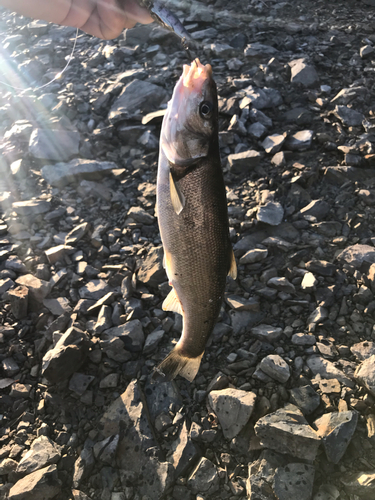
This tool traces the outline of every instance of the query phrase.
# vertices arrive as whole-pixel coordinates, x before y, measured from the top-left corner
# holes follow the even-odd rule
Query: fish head
[[[184,65],[183,72],[175,87],[172,98],[168,104],[168,109],[163,121],[160,146],[171,163],[182,166],[195,164],[200,158],[207,157],[218,130],[218,110],[216,84],[213,79],[211,66],[201,64],[198,58],[189,65]]]

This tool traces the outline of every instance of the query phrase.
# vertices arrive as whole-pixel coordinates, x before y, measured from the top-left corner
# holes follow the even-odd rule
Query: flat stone
[[[255,393],[229,388],[226,389],[211,391],[208,397],[209,403],[218,418],[225,438],[227,439],[231,439],[239,434],[250,418],[254,408],[256,397]]]
[[[285,141],[286,137],[285,135],[281,134],[272,134],[264,139],[263,143],[262,141],[262,146],[268,154],[274,154],[280,151]]]
[[[17,481],[10,489],[8,499],[11,500],[49,500],[56,496],[61,490],[61,483],[58,478],[58,473],[56,465],[49,465],[49,466],[34,472]]]
[[[295,133],[292,135],[287,137],[286,142],[286,147],[293,151],[303,151],[308,149],[311,147],[314,134],[313,130],[304,130]]]
[[[337,105],[334,110],[333,113],[341,122],[344,126],[351,127],[361,126],[363,121],[365,120],[365,116],[361,113],[353,109],[343,105]]]
[[[316,343],[316,339],[314,335],[301,333],[297,333],[292,335],[291,339],[292,343],[296,345],[309,346],[313,345]]]
[[[294,404],[301,410],[304,415],[308,415],[312,413],[317,409],[320,404],[321,399],[319,395],[309,384],[305,386],[297,387],[290,390],[290,402]]]
[[[167,99],[168,95],[165,89],[159,86],[146,81],[135,79],[126,85],[119,96],[115,100],[109,112],[108,118],[111,124],[115,124],[121,121],[137,117],[141,118],[144,115],[159,108],[160,104]]]
[[[41,200],[33,199],[31,200],[15,202],[12,204],[12,208],[18,215],[23,216],[28,216],[37,215],[45,213],[49,211],[51,207],[51,202],[46,200]]]
[[[260,365],[260,369],[269,376],[273,379],[281,383],[285,383],[289,379],[290,375],[290,369],[288,365],[282,357],[278,355],[268,355],[262,359]]]
[[[15,286],[15,285],[14,281],[10,278],[0,279],[0,296],[2,295]]]
[[[146,356],[147,355],[154,352],[157,348],[158,345],[165,335],[165,331],[163,329],[157,328],[146,337],[145,343],[143,348],[143,352]]]
[[[29,152],[34,158],[46,160],[63,161],[67,161],[79,154],[80,134],[76,131],[45,129],[34,129],[30,137],[29,148]]]
[[[273,413],[267,415],[258,420],[255,426],[255,433],[261,441],[262,446],[272,449],[280,453],[286,453],[298,458],[314,461],[321,440],[317,434],[308,424],[300,410],[295,406],[289,404]]]
[[[269,288],[274,288],[279,291],[282,292],[290,294],[294,294],[295,292],[295,288],[293,284],[288,281],[289,280],[284,277],[272,277],[274,278],[270,278],[267,282],[267,286],[271,287]]]
[[[337,269],[337,267],[333,264],[326,261],[320,260],[312,260],[307,262],[306,261],[305,267],[307,270],[315,274],[317,274],[321,276],[326,276],[330,277],[333,276]]]
[[[74,392],[80,396],[82,396],[87,389],[90,384],[95,378],[94,376],[88,375],[81,373],[74,373],[71,378],[69,382],[69,390],[73,391]]]
[[[228,157],[228,162],[230,171],[236,174],[246,173],[255,168],[259,163],[261,158],[261,154],[257,151],[253,150],[249,150],[240,153],[230,154]]]
[[[281,337],[283,333],[283,329],[279,327],[274,327],[270,325],[262,324],[255,327],[251,328],[251,332],[253,335],[261,340],[266,340],[266,341],[271,343],[276,341]]]
[[[147,225],[152,225],[155,221],[155,217],[151,215],[147,212],[141,207],[131,207],[128,212],[127,216],[131,218],[136,222]]]
[[[266,259],[268,255],[268,251],[267,249],[255,248],[256,249],[252,249],[247,252],[240,258],[239,263],[242,264],[252,264],[256,262],[260,262]]]
[[[289,500],[293,499],[304,500],[311,500],[313,490],[315,471],[315,466],[301,463],[289,463],[284,467],[280,467],[276,469],[274,480],[274,491],[278,499],[279,500]]]
[[[99,180],[113,170],[118,168],[116,164],[112,162],[102,162],[94,160],[80,159],[75,159],[67,163],[57,163],[53,165],[46,165],[41,170],[42,175],[46,182],[52,186],[61,188],[80,179],[91,180]]]
[[[257,42],[253,42],[255,43],[248,44],[244,50],[244,55],[247,57],[264,57],[269,58],[277,54],[279,51],[275,48],[269,45],[264,44]]]
[[[187,483],[193,494],[198,494],[196,493],[211,495],[216,492],[219,488],[219,479],[218,472],[216,467],[211,461],[204,457],[200,459],[197,465],[188,478]]]
[[[88,222],[84,222],[80,224],[76,226],[75,226],[73,230],[69,232],[65,238],[65,244],[68,245],[76,245],[88,232],[90,228],[90,224]]]
[[[273,226],[277,226],[282,222],[284,215],[284,210],[282,206],[279,202],[273,202],[271,201],[262,206],[258,208],[257,216],[257,220],[266,224]]]
[[[96,279],[98,280],[93,280],[88,283],[84,286],[79,289],[79,295],[81,299],[91,299],[96,301],[100,299],[109,293],[110,289],[109,285],[105,281],[101,279]]]
[[[58,316],[65,313],[69,313],[73,310],[69,304],[69,300],[65,297],[58,297],[60,298],[52,299],[45,299],[43,300],[43,304],[53,315]]]
[[[127,323],[107,329],[102,335],[101,338],[106,339],[116,338],[120,338],[124,344],[125,348],[126,349],[131,352],[138,352],[142,350],[145,338],[144,337],[142,323],[137,319],[128,321],[128,322]]]
[[[348,377],[331,362],[327,360],[320,356],[314,356],[307,357],[306,363],[314,375],[319,374],[322,378],[329,379],[337,379],[343,384],[349,387],[354,388],[354,382]]]
[[[259,302],[255,299],[251,298],[249,299],[245,299],[236,295],[229,294],[225,296],[226,303],[233,309],[239,311],[249,311],[258,312],[260,309]]]
[[[308,204],[301,209],[300,213],[304,215],[310,215],[314,217],[319,221],[325,218],[328,213],[329,213],[330,207],[330,206],[325,200],[321,199],[316,199],[318,200],[313,200]]]
[[[319,387],[322,394],[340,394],[341,392],[341,386],[340,382],[336,379],[323,379],[319,381]]]
[[[43,435],[36,438],[32,443],[30,449],[22,458],[17,467],[17,473],[24,475],[29,474],[45,467],[48,465],[57,463],[61,456],[61,451],[59,446],[46,436]]]
[[[322,439],[323,444],[328,460],[336,464],[341,460],[353,436],[357,426],[358,418],[358,413],[354,411],[344,411],[342,412],[333,412],[325,414],[314,422],[314,426],[316,429],[318,434]]]
[[[354,375],[355,380],[362,385],[375,397],[375,355],[373,355],[363,361],[357,368]]]

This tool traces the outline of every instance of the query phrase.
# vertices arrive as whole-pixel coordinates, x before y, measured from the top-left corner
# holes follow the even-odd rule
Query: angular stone
[[[278,500],[289,500],[293,498],[298,498],[298,500],[310,500],[312,495],[315,472],[314,466],[300,463],[290,463],[284,467],[281,467],[276,470],[274,481],[274,490]]]
[[[78,179],[95,180],[99,180],[113,170],[118,168],[116,164],[112,162],[100,162],[95,160],[79,159],[75,159],[67,163],[57,163],[53,165],[46,165],[41,170],[42,175],[46,182],[52,186],[61,188],[68,185],[69,183],[77,181]]]
[[[313,200],[308,204],[301,209],[300,213],[304,215],[310,215],[314,217],[319,221],[325,218],[327,214],[328,214],[330,209],[330,205],[324,200],[323,199],[319,199],[317,200]]]
[[[208,397],[209,403],[218,418],[225,438],[227,439],[231,439],[239,434],[250,418],[254,408],[256,397],[255,393],[229,388],[215,391],[211,391]]]
[[[316,344],[316,340],[315,336],[310,334],[297,333],[292,335],[291,339],[292,343],[296,345],[309,346]]]
[[[80,134],[76,131],[45,129],[34,129],[30,137],[29,148],[29,152],[34,158],[46,160],[63,161],[67,161],[79,154]]]
[[[314,461],[320,443],[320,439],[316,432],[309,426],[303,415],[297,407],[289,404],[273,413],[267,415],[258,420],[255,426],[255,433],[260,439],[263,446],[274,450],[280,453],[288,454],[302,459]]]
[[[43,435],[36,438],[32,443],[30,449],[22,458],[17,467],[17,473],[24,475],[29,474],[45,467],[48,465],[57,463],[61,456],[60,447],[46,436]]]
[[[239,263],[242,264],[253,264],[253,263],[262,261],[266,259],[268,255],[268,251],[267,249],[255,248],[256,249],[252,249],[247,252],[240,258]]]
[[[171,448],[172,454],[170,460],[175,470],[177,478],[184,475],[189,466],[199,458],[201,454],[190,438],[189,433],[187,427],[186,420],[180,430],[178,438],[172,443]]]
[[[357,368],[354,375],[355,380],[362,385],[375,397],[375,355],[372,355],[360,364]]]
[[[211,495],[216,492],[219,488],[219,478],[216,466],[209,460],[203,456],[200,460],[195,468],[190,475],[187,483],[193,494],[198,494],[196,493]]]
[[[275,108],[281,104],[282,104],[283,100],[279,91],[275,89],[265,87],[261,89],[251,85],[242,91],[241,90],[241,94],[245,93],[245,97],[241,100],[240,107],[242,109],[250,105],[253,108],[260,110],[267,108]]]
[[[276,341],[280,338],[283,333],[283,329],[279,327],[274,327],[270,325],[262,324],[255,327],[251,328],[251,333],[255,336],[259,338],[260,340],[264,340],[271,343]]]
[[[277,289],[278,291],[290,294],[294,294],[295,292],[295,288],[293,284],[288,281],[285,277],[272,277],[274,278],[270,278],[267,282],[267,286]]]
[[[12,205],[13,210],[19,215],[24,217],[27,216],[37,215],[45,213],[49,211],[51,207],[51,202],[46,200],[41,200],[34,199],[30,200],[17,202],[14,202]]]
[[[8,297],[10,301],[12,313],[16,319],[22,319],[27,316],[28,302],[28,295],[29,291],[27,287],[23,286],[19,286],[8,292]]]
[[[282,147],[284,143],[286,138],[285,135],[279,134],[273,134],[267,137],[266,137],[262,143],[262,146],[268,154],[274,154],[278,152]]]
[[[85,222],[76,226],[75,226],[73,230],[69,232],[65,238],[65,244],[68,245],[74,245],[85,236],[88,232],[90,228],[90,224],[87,222]]]
[[[258,460],[249,463],[248,468],[248,477],[246,483],[247,500],[277,500],[273,490],[275,473],[277,469],[286,465],[286,459],[283,455],[268,449],[262,451]]]
[[[114,102],[109,112],[108,118],[111,124],[115,124],[121,121],[134,118],[137,116],[142,116],[158,108],[162,102],[166,100],[168,96],[166,90],[159,86],[146,81],[135,79],[126,85],[119,96]]]
[[[261,370],[273,379],[281,383],[285,383],[290,377],[290,369],[288,365],[282,357],[278,355],[269,355],[263,358],[259,366]]]
[[[284,215],[284,210],[279,202],[273,202],[271,201],[262,206],[258,208],[257,216],[257,220],[266,224],[273,226],[277,226],[282,222]]]
[[[87,389],[90,384],[95,378],[94,376],[88,375],[81,373],[74,373],[71,378],[69,382],[69,390],[73,391],[74,392],[80,396],[82,396]]]
[[[303,151],[308,149],[311,147],[314,134],[313,130],[304,130],[295,133],[292,135],[287,137],[286,144],[287,148],[293,151]]]
[[[58,478],[58,474],[56,465],[49,465],[49,466],[34,472],[26,476],[15,483],[10,490],[8,498],[10,500],[49,500],[56,496],[61,490],[61,483]]]
[[[146,337],[146,340],[144,345],[143,352],[146,356],[147,355],[155,351],[158,345],[163,338],[165,334],[165,332],[163,329],[157,328]]]
[[[167,276],[163,267],[163,256],[164,254],[162,245],[157,247],[153,247],[148,253],[144,261],[143,260],[137,275],[138,280],[142,282],[151,286],[156,287],[163,282],[167,280]]]
[[[337,256],[337,260],[344,262],[353,266],[358,270],[364,262],[372,264],[375,263],[375,248],[372,246],[359,244],[355,244],[346,248]]]
[[[343,105],[337,105],[333,113],[342,123],[344,125],[348,127],[352,127],[361,126],[365,118],[363,114],[353,109]]]
[[[45,297],[50,293],[51,288],[50,283],[39,279],[35,277],[31,274],[27,274],[18,278],[16,281],[17,284],[25,286],[28,288],[30,297],[38,302],[42,302]]]
[[[65,313],[69,313],[72,312],[72,308],[69,304],[69,300],[65,297],[58,297],[60,298],[52,299],[45,299],[43,300],[43,304],[53,315],[58,316],[59,316]]]
[[[155,221],[155,217],[151,215],[147,212],[141,207],[131,207],[128,212],[127,216],[131,218],[136,222],[147,225],[153,224]]]
[[[307,270],[315,274],[318,274],[322,276],[329,276],[329,277],[333,276],[337,268],[335,265],[326,261],[320,260],[313,260],[306,262],[305,267]]]
[[[79,289],[79,295],[81,299],[91,299],[96,301],[100,299],[109,293],[110,289],[109,285],[105,281],[101,279],[96,279],[98,280],[93,280],[88,283],[84,286]]]
[[[231,172],[235,174],[247,173],[248,172],[259,164],[261,158],[261,154],[257,151],[253,150],[250,150],[239,153],[231,154],[228,157],[228,161],[229,167]]]
[[[307,385],[308,386],[303,386],[294,388],[290,390],[290,402],[294,404],[301,410],[304,415],[308,415],[317,409],[320,404],[321,400],[319,394],[315,392],[311,386]]]
[[[359,361],[363,361],[374,355],[375,355],[375,342],[369,341],[365,341],[357,343],[350,347],[350,351],[354,354]]]
[[[9,278],[4,279],[0,280],[0,296],[2,295],[12,288],[15,284],[13,280]]]
[[[327,379],[331,379],[335,378],[345,385],[349,387],[354,387],[354,382],[348,377],[331,362],[319,356],[310,356],[306,362],[308,366],[314,375],[318,374],[323,378]]]
[[[119,338],[124,344],[125,349],[131,352],[138,352],[142,350],[144,342],[144,336],[142,324],[138,319],[136,319],[127,322],[127,323],[107,329],[102,335],[101,338],[104,340],[114,338]]]
[[[264,57],[269,58],[277,54],[279,51],[273,47],[272,46],[263,44],[258,42],[253,42],[255,43],[248,44],[244,50],[244,55],[247,57]]]
[[[291,68],[291,82],[301,84],[305,87],[311,88],[317,86],[319,82],[319,77],[315,67],[307,64],[304,58],[300,58],[302,59],[297,59],[290,62],[289,65]]]
[[[336,464],[341,460],[353,436],[357,426],[358,418],[358,413],[354,411],[345,411],[341,412],[333,412],[325,414],[314,422],[314,426],[322,440],[328,460]]]
[[[351,474],[346,475],[341,478],[341,482],[344,484],[345,490],[347,494],[359,497],[362,500],[373,500],[375,495],[375,473],[363,472],[356,472]]]

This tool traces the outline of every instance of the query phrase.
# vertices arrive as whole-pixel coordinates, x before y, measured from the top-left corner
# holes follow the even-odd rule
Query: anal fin
[[[172,289],[164,301],[163,300],[162,309],[165,311],[169,311],[177,313],[183,315],[183,310],[180,302],[174,289],[172,287]]]
[[[180,190],[176,183],[175,184],[171,171],[169,174],[170,190],[170,192],[171,200],[173,208],[177,215],[179,215],[183,209],[185,205],[185,198],[183,194]]]
[[[232,248],[231,247],[230,254],[230,267],[228,273],[228,274],[231,278],[235,280],[237,277],[237,267],[235,258],[234,253]]]

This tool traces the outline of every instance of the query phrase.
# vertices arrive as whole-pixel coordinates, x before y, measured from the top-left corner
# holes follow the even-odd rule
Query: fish
[[[183,318],[183,328],[181,337],[172,351],[154,370],[153,380],[173,380],[178,374],[191,382],[198,372],[207,341],[217,320],[222,303],[228,274],[235,279],[237,274],[236,264],[230,239],[226,193],[219,150],[217,89],[212,74],[212,67],[208,64],[204,65],[196,58],[190,65],[184,65],[182,74],[175,87],[162,124],[160,139],[157,181],[157,214],[160,233],[164,250],[164,266],[172,289],[162,304],[163,310],[181,314]]]
[[[187,52],[190,58],[190,49],[194,47],[194,43],[190,33],[186,30],[177,16],[166,7],[163,3],[158,0],[137,0],[138,4],[142,7],[147,9],[153,19],[161,26],[176,34],[181,40],[183,46]]]

